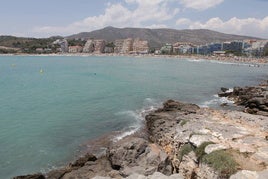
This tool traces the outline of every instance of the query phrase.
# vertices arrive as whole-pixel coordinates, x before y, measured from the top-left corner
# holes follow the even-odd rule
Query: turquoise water
[[[227,87],[256,84],[261,80],[267,78],[268,66],[252,67],[242,64],[234,64],[188,60],[152,58],[108,57],[40,57],[18,56],[0,56],[0,160],[0,178],[8,178],[18,175],[47,170],[63,165],[72,160],[79,152],[82,143],[111,131],[129,131],[134,130],[140,125],[142,111],[158,106],[162,102],[170,98],[188,102],[192,102],[204,106],[215,106],[218,99],[214,96],[222,86]],[[44,73],[39,73],[41,68]]]

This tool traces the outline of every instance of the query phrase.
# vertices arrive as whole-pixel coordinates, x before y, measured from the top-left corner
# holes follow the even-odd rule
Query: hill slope
[[[226,34],[214,31],[204,29],[188,30],[163,29],[157,29],[135,28],[121,28],[108,27],[90,32],[84,32],[66,37],[69,39],[79,38],[86,39],[94,38],[95,39],[103,39],[109,41],[113,41],[117,39],[134,38],[140,38],[146,40],[148,40],[150,47],[159,47],[166,43],[174,43],[179,41],[182,42],[190,42],[196,44],[204,44],[214,42],[219,42],[231,40],[257,39],[258,38],[243,36]]]

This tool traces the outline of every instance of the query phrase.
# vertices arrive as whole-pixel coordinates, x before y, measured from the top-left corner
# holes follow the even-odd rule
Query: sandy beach
[[[120,57],[127,57],[148,58],[158,58],[177,59],[181,59],[202,60],[216,61],[225,62],[238,63],[259,64],[264,64],[268,63],[268,57],[253,57],[233,56],[229,56],[231,57],[225,56],[214,56],[194,55],[165,55],[145,54],[126,54],[108,53],[104,54],[96,53],[59,53],[55,54],[0,54],[0,56],[79,56],[84,57],[91,56],[95,56]]]

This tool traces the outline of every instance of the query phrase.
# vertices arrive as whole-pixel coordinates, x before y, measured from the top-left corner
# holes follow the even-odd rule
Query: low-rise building
[[[225,56],[226,52],[224,51],[213,51],[213,55],[218,56]]]
[[[69,46],[69,53],[81,53],[83,51],[83,47],[76,45],[78,46]]]
[[[43,53],[44,51],[44,49],[42,48],[36,48],[35,52],[36,51],[38,53]]]

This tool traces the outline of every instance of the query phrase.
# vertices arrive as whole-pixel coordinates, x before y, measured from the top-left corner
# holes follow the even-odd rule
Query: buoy
[[[39,69],[41,70],[38,72],[43,73],[43,69]]]

